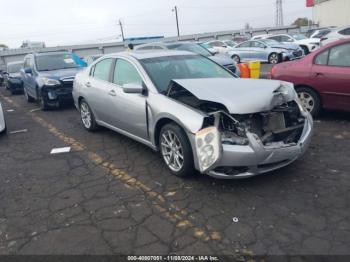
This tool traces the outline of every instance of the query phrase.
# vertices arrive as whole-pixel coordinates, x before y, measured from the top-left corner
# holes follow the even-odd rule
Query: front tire
[[[280,58],[278,54],[276,53],[271,53],[268,58],[270,64],[278,64],[280,62]]]
[[[308,55],[310,52],[307,46],[300,46],[303,50],[305,55]]]
[[[27,92],[25,88],[23,89],[25,90],[23,90],[25,98],[28,103],[30,103],[34,102],[34,100]]]
[[[315,91],[310,88],[306,87],[300,87],[296,89],[299,99],[304,108],[313,116],[315,117],[316,116],[320,113],[321,107],[321,101],[319,96]]]
[[[160,152],[163,160],[167,166],[171,173],[179,177],[184,177],[192,175],[194,171],[194,166],[193,155],[189,140],[186,134],[183,129],[174,123],[170,123],[163,126],[160,132],[159,139]]]
[[[97,124],[93,113],[87,102],[83,99],[82,99],[79,104],[79,108],[81,117],[81,121],[85,129],[91,132],[97,130],[99,126]]]
[[[49,106],[47,100],[47,96],[46,98],[45,94],[42,93],[36,97],[38,97],[38,102],[40,107],[42,111],[46,111],[49,110],[50,107]]]

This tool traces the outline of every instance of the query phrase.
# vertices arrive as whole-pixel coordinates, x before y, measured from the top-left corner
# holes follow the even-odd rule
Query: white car
[[[0,133],[4,133],[6,130],[6,126],[4,116],[2,106],[0,102]]]
[[[214,40],[203,43],[203,44],[207,46],[210,51],[213,51],[222,54],[226,54],[234,49],[232,47],[223,41],[218,40]]]
[[[251,39],[272,39],[282,43],[294,43],[299,45],[303,50],[305,54],[308,54],[318,48],[320,43],[320,39],[316,38],[307,38],[303,35],[299,34],[293,35],[283,34],[280,34],[276,35],[261,35],[255,36]]]
[[[346,26],[348,27],[343,27],[337,28],[321,38],[321,42],[320,45],[323,46],[335,41],[346,38],[350,38],[350,26]]]

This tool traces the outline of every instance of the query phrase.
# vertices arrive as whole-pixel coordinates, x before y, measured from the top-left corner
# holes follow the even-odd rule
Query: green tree
[[[306,17],[302,18],[298,18],[291,24],[299,27],[311,25],[312,23],[313,22]]]
[[[4,44],[0,44],[0,49],[8,49],[8,46]]]

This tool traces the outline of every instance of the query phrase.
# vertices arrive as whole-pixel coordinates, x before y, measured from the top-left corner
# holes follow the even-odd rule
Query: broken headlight
[[[51,86],[60,85],[60,81],[57,81],[59,80],[44,77],[43,76],[42,80],[45,86]]]
[[[196,133],[195,138],[196,149],[198,160],[199,168],[201,172],[204,172],[214,165],[221,156],[221,148],[220,133],[216,127],[213,126],[203,129]]]

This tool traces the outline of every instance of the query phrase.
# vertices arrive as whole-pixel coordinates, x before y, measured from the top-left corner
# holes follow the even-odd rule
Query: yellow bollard
[[[249,61],[250,77],[252,78],[259,79],[260,77],[261,64],[260,61],[251,61],[250,63]]]

